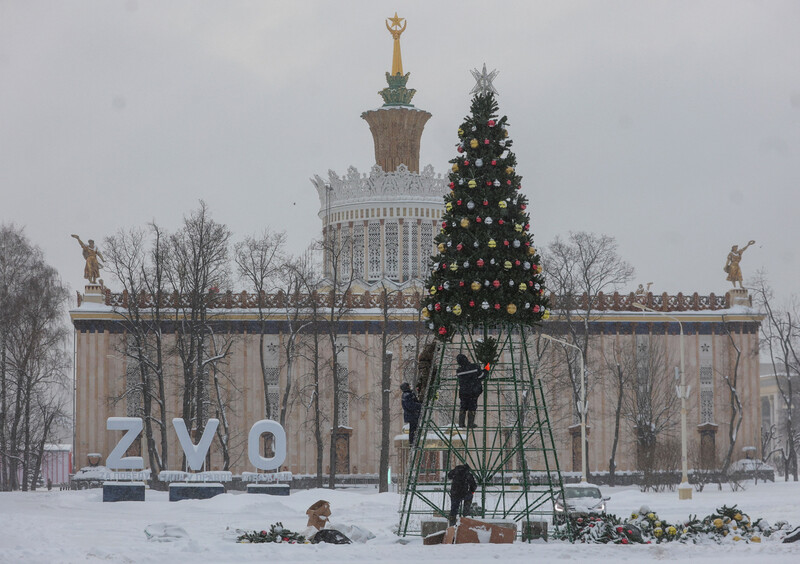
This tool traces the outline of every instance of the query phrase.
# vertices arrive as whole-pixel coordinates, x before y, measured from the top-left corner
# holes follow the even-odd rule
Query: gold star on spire
[[[387,18],[391,23],[392,21],[392,27],[395,27],[400,28],[403,20],[405,19],[403,18],[398,17],[397,12],[396,12],[393,18]]]
[[[500,71],[494,70],[487,73],[486,65],[484,62],[483,67],[481,72],[476,69],[472,70],[471,73],[477,82],[476,84],[470,92],[470,94],[484,94],[491,93],[498,94],[497,90],[493,86],[492,82],[499,72]]]
[[[393,51],[393,58],[391,75],[403,74],[401,53],[400,48],[400,37],[406,28],[406,23],[404,18],[399,18],[396,12],[393,18],[387,18],[386,25],[394,40]],[[390,26],[389,21],[392,25]]]

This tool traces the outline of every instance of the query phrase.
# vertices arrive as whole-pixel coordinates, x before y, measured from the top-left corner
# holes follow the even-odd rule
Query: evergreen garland
[[[444,198],[445,208],[440,233],[435,237],[438,253],[431,257],[432,270],[426,282],[427,294],[424,298],[422,314],[431,330],[443,341],[450,340],[455,327],[483,327],[500,325],[505,322],[530,325],[549,317],[540,257],[533,245],[527,210],[527,198],[519,191],[521,178],[515,171],[516,157],[510,150],[513,142],[508,138],[507,117],[497,118],[498,106],[493,93],[477,93],[472,99],[471,110],[458,131],[457,157],[451,160],[450,191]]]
[[[295,532],[286,529],[280,521],[271,526],[269,531],[263,530],[259,532],[254,530],[252,533],[246,533],[241,535],[237,538],[237,542],[242,543],[276,543],[287,542],[293,544],[306,542],[305,537]]]
[[[753,522],[747,514],[741,511],[735,505],[731,507],[723,506],[701,520],[692,515],[685,522],[671,523],[659,518],[657,514],[644,507],[630,515],[630,519],[624,522],[614,514],[591,514],[587,516],[570,516],[571,531],[576,541],[585,543],[622,544],[658,544],[672,542],[690,543],[695,544],[708,541],[720,544],[729,542],[760,543],[762,539],[780,531],[787,531],[792,528],[786,523],[781,522],[772,527],[762,519]],[[562,540],[568,540],[568,531],[565,525],[555,526],[553,537]]]

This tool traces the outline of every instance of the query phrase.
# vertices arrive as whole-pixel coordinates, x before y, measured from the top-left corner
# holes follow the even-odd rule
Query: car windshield
[[[601,494],[598,488],[592,487],[577,487],[573,488],[572,487],[568,488],[565,488],[565,492],[566,498],[594,498],[601,499]]]

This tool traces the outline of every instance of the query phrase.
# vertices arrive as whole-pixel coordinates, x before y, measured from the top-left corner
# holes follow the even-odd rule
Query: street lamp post
[[[662,312],[653,309],[639,303],[633,303],[632,305],[637,308],[646,311],[658,314],[673,320],[679,324],[680,336],[680,383],[678,395],[681,401],[681,450],[682,472],[681,482],[678,488],[679,500],[692,499],[692,489],[688,481],[687,433],[687,409],[686,404],[688,397],[688,391],[685,380],[684,334],[681,322],[677,318]]]
[[[580,422],[581,436],[581,455],[582,473],[581,482],[584,483],[587,481],[587,463],[586,440],[586,405],[585,382],[585,364],[582,349],[575,344],[541,333],[541,337],[560,344],[574,348],[578,351],[579,355],[581,384],[580,409],[581,418]]]

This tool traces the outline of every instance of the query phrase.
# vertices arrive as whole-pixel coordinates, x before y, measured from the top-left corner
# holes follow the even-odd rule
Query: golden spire
[[[391,76],[404,74],[403,73],[400,44],[400,37],[406,28],[406,23],[404,18],[399,18],[396,12],[393,18],[387,18],[386,25],[394,40]]]

